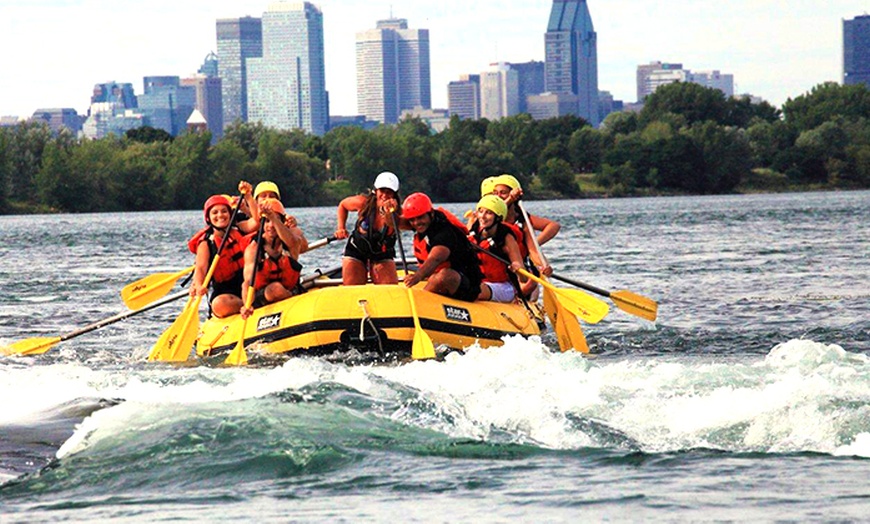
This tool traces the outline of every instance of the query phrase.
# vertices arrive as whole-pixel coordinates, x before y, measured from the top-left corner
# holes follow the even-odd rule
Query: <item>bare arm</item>
[[[419,266],[418,271],[409,276],[405,277],[404,282],[407,287],[411,287],[417,283],[429,277],[441,263],[447,260],[450,254],[449,248],[440,245],[432,248],[425,262]]]
[[[253,277],[256,265],[257,245],[257,241],[252,241],[247,247],[244,254],[244,264],[242,290],[242,299],[246,301],[251,282]],[[246,318],[250,316],[253,311],[253,308],[247,308],[243,306],[240,311],[242,318]]]
[[[347,238],[349,234],[346,228],[346,225],[349,212],[361,210],[365,203],[367,197],[363,195],[356,195],[343,199],[339,204],[337,210],[337,226],[335,232],[335,236],[340,239]]]
[[[532,229],[529,233],[534,234],[534,230],[542,232],[537,236],[538,244],[542,245],[554,237],[561,230],[561,225],[557,222],[538,216],[529,215],[529,219],[531,222]]]
[[[248,219],[237,223],[237,227],[244,233],[249,233],[257,230],[259,222],[259,210],[252,196],[252,188],[251,184],[245,181],[240,181],[239,186],[239,190],[242,194],[244,203],[250,215]],[[239,202],[240,207],[243,202]]]
[[[204,280],[211,263],[209,246],[207,242],[203,241],[198,244],[195,259],[195,265],[194,274],[190,291],[190,296],[199,295],[204,295],[208,289],[203,287]]]
[[[509,270],[516,273],[520,269],[524,269],[524,265],[522,261],[521,251],[520,253],[519,245],[514,237],[510,234],[505,237],[505,250],[510,261]],[[527,280],[525,276],[518,274],[520,280],[524,282]]]

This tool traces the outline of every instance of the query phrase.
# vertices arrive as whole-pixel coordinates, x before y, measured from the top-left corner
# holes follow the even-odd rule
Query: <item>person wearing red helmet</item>
[[[190,290],[191,296],[204,295],[211,286],[210,308],[213,315],[222,318],[239,312],[243,304],[241,298],[242,278],[244,263],[244,252],[247,242],[243,234],[229,222],[232,216],[230,199],[223,195],[213,195],[206,200],[203,209],[206,226],[192,237],[188,242],[189,249],[196,255],[194,273]],[[227,235],[226,242],[220,254],[219,260],[208,286],[204,285],[205,277],[217,252],[223,241]]]
[[[415,193],[408,196],[402,204],[403,224],[406,220],[411,229],[415,232],[413,245],[414,253],[419,265],[418,271],[405,277],[404,284],[409,288],[423,280],[428,279],[424,290],[465,301],[474,301],[479,294],[482,277],[478,259],[467,237],[468,231],[458,218],[443,209],[434,209],[428,196],[422,193]]]
[[[338,224],[334,236],[339,239],[348,238],[342,260],[342,277],[344,285],[356,285],[365,284],[370,274],[372,282],[376,284],[397,284],[398,278],[395,260],[397,234],[393,226],[393,219],[390,215],[398,208],[399,194],[399,179],[394,173],[384,171],[376,177],[373,191],[348,197],[341,201],[337,210]],[[358,217],[351,233],[346,228],[347,219],[350,211],[358,212]]]
[[[248,318],[253,312],[254,308],[288,298],[301,292],[299,278],[302,267],[298,260],[300,254],[307,245],[301,232],[297,227],[289,228],[285,225],[285,209],[278,199],[266,198],[259,201],[259,212],[265,219],[262,236],[263,247],[261,260],[257,260],[258,246],[256,240],[249,243],[244,254],[244,279],[242,283],[242,296],[246,296],[253,276],[255,290],[253,307],[249,308],[242,307],[240,311],[242,318]],[[258,269],[254,278],[255,268]]]

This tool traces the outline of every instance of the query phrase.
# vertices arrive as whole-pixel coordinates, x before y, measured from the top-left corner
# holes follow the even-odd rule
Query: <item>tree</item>
[[[697,193],[726,193],[734,190],[744,177],[749,176],[752,165],[750,146],[743,133],[736,128],[720,126],[708,121],[690,127],[682,132],[690,138],[700,149],[703,159],[703,167],[696,177],[688,180],[684,186],[687,190]]]
[[[10,197],[15,200],[37,203],[38,197],[34,183],[35,177],[41,166],[43,150],[52,138],[52,132],[45,122],[26,121],[20,123],[13,127],[9,147],[9,151],[12,174],[10,188]]]
[[[177,152],[168,155],[167,148],[172,149],[165,142],[133,143],[119,154],[120,166],[116,179],[119,183],[115,193],[117,205],[124,211],[145,211],[163,209],[168,203],[172,209],[194,209],[200,207],[205,199],[202,193],[206,188],[197,187],[195,170],[188,162],[197,163],[196,159],[184,158]],[[168,168],[175,178],[167,178],[162,175]],[[185,141],[181,137],[177,137],[173,144]],[[174,157],[174,162],[167,158]]]
[[[169,142],[173,141],[173,137],[167,132],[165,130],[148,126],[142,126],[144,127],[130,129],[125,132],[125,136],[128,140],[142,143],[165,142]]]
[[[602,133],[590,126],[586,126],[572,133],[568,142],[567,151],[572,167],[579,172],[584,173],[596,172],[600,167],[604,144],[604,139]]]
[[[576,183],[573,170],[568,162],[560,158],[550,158],[539,170],[538,175],[544,188],[557,192],[569,197],[575,197],[580,195],[579,187]]]
[[[166,146],[166,179],[171,196],[169,201],[172,209],[197,209],[215,190],[216,185],[209,160],[211,133],[187,133],[179,136]]]
[[[260,138],[266,130],[265,126],[260,122],[252,122],[246,123],[239,120],[237,120],[225,128],[222,140],[234,142],[238,146],[247,153],[251,162],[255,161],[258,155]]]
[[[10,165],[10,150],[9,152],[10,134],[6,128],[0,127],[0,213],[4,213],[8,212],[8,197],[11,166]]]
[[[783,105],[784,121],[799,131],[805,131],[815,129],[827,121],[839,116],[849,121],[870,115],[870,91],[864,84],[846,85],[840,85],[834,82],[827,82],[816,86],[808,93],[793,99],[789,98]]]
[[[256,166],[249,159],[249,155],[234,141],[221,140],[209,151],[209,163],[212,167],[214,191],[218,193],[236,194],[238,185],[241,180],[252,182],[260,179]]]
[[[659,119],[666,113],[672,113],[683,116],[688,124],[710,120],[720,124],[727,124],[726,118],[729,114],[728,106],[724,93],[716,89],[706,87],[693,83],[676,82],[660,86],[655,92],[648,96],[640,115],[640,123],[644,125]]]

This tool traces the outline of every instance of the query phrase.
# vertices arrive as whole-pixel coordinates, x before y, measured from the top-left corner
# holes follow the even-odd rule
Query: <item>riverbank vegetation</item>
[[[341,197],[365,189],[379,171],[390,170],[401,176],[403,195],[422,190],[441,202],[474,200],[482,178],[506,172],[517,176],[531,198],[571,198],[671,194],[700,194],[870,188],[870,91],[864,87],[824,83],[776,108],[767,103],[753,104],[746,98],[726,99],[721,92],[694,84],[676,83],[658,88],[639,113],[622,112],[609,115],[597,130],[575,116],[536,121],[524,114],[496,121],[452,119],[447,130],[434,134],[418,118],[370,130],[341,126],[318,138],[300,131],[279,131],[254,123],[233,123],[214,145],[208,133],[171,137],[163,131],[146,128],[97,140],[78,139],[65,130],[54,136],[46,125],[29,121],[0,129],[0,209],[1,213],[128,211],[198,208],[211,193],[234,193],[239,180],[273,180],[281,187],[286,206],[334,205]]]

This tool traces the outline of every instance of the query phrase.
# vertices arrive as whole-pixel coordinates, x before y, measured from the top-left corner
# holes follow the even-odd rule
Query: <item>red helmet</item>
[[[432,203],[430,199],[426,194],[418,192],[410,195],[405,199],[402,205],[402,216],[407,219],[418,217],[426,213],[433,211]]]
[[[211,225],[209,221],[208,215],[211,208],[217,205],[224,205],[228,207],[228,209],[232,209],[231,203],[229,199],[224,195],[213,195],[207,199],[203,207],[204,214],[204,218],[207,225]]]

